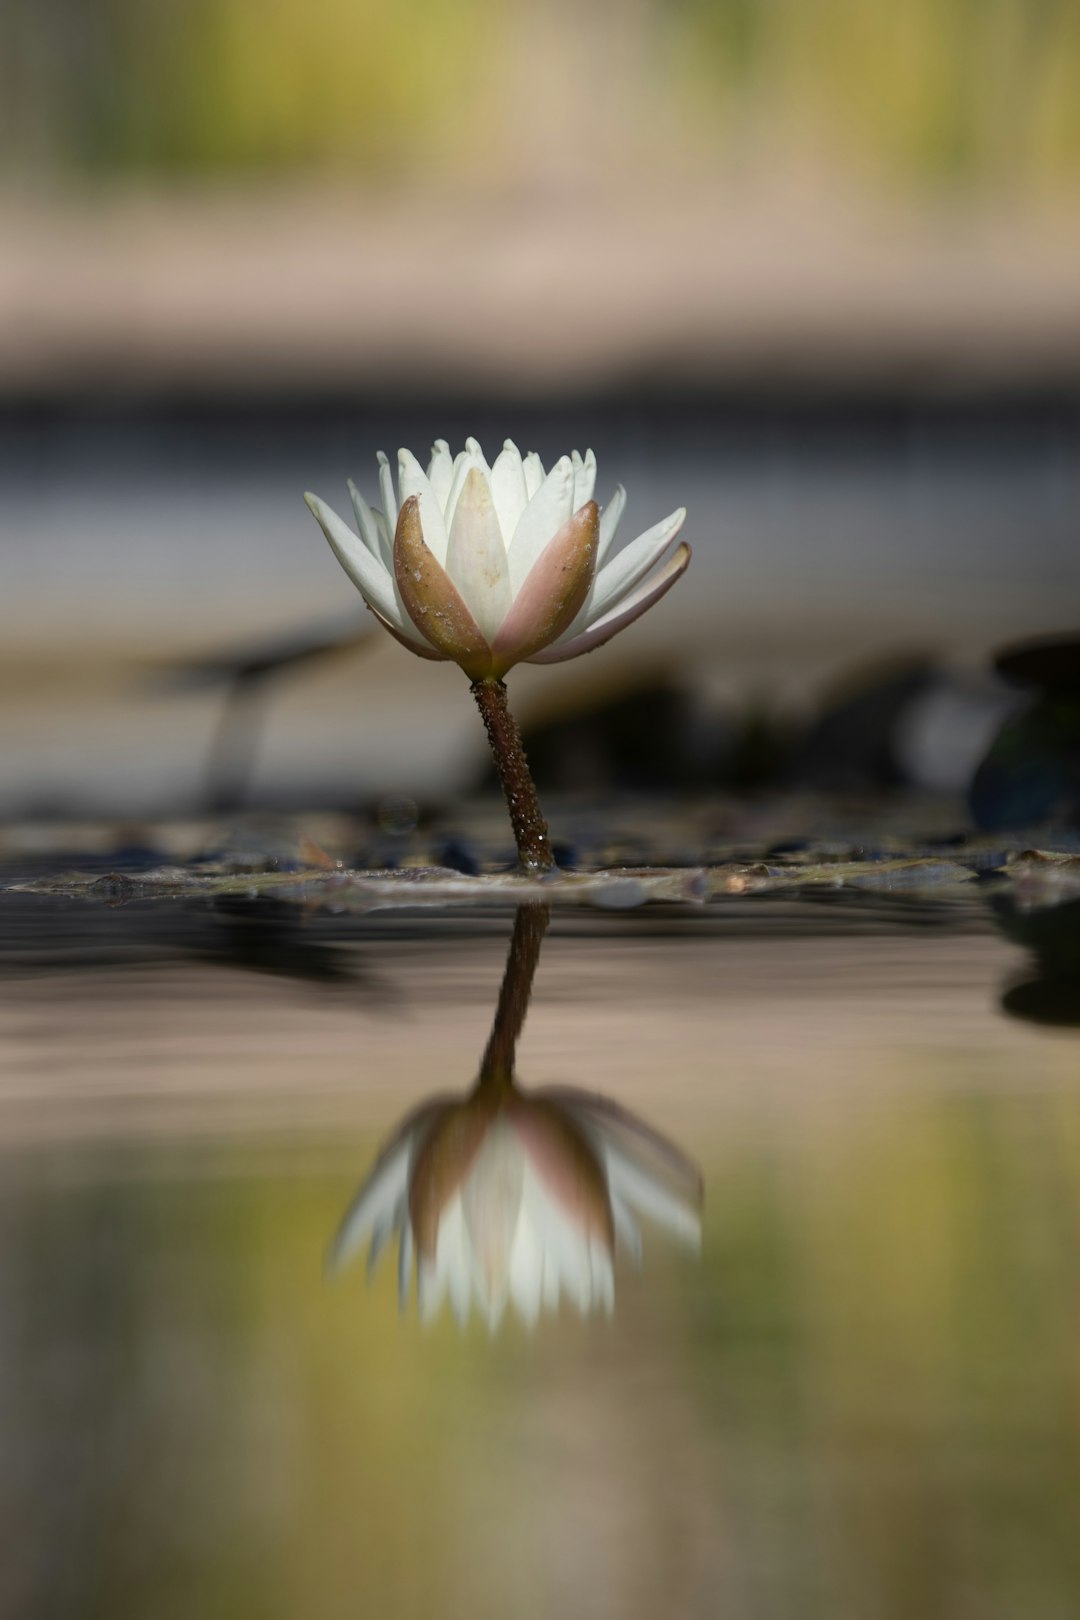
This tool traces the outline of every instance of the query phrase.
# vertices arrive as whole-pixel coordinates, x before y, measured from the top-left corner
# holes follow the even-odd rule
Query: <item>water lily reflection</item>
[[[700,1174],[680,1151],[636,1117],[601,1097],[568,1088],[524,1091],[513,1077],[513,1058],[547,921],[546,909],[532,905],[519,910],[496,1019],[477,1083],[468,1096],[433,1098],[410,1115],[389,1142],[348,1210],[331,1250],[331,1265],[337,1270],[368,1245],[370,1270],[396,1234],[399,1241],[399,1291],[403,1308],[408,1301],[415,1261],[419,1315],[429,1321],[447,1300],[461,1323],[474,1307],[494,1330],[510,1303],[528,1325],[567,1298],[582,1312],[613,1309],[616,1248],[639,1260],[642,1250],[640,1222],[643,1217],[694,1249],[700,1244]]]

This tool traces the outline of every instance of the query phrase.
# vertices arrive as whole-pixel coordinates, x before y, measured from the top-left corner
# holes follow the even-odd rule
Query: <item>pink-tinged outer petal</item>
[[[408,1204],[418,1254],[433,1260],[437,1250],[439,1227],[447,1205],[460,1188],[473,1165],[492,1126],[497,1107],[486,1098],[479,1098],[475,1094],[465,1102],[447,1110],[418,1151],[409,1175]]]
[[[421,658],[433,661],[448,661],[447,655],[437,650],[417,634],[412,636],[398,629],[369,603],[365,603],[368,609],[383,627],[401,645]]]
[[[532,568],[552,538],[576,510],[573,501],[574,473],[571,458],[563,455],[556,463],[528,502],[518,522],[512,541],[508,542],[508,564],[511,587],[515,597],[523,586]]]
[[[331,1245],[328,1257],[330,1268],[335,1271],[343,1267],[372,1234],[381,1216],[396,1217],[407,1196],[410,1158],[425,1140],[433,1125],[454,1103],[441,1095],[432,1099],[409,1114],[389,1141],[383,1146],[375,1163],[346,1212]]]
[[[614,1246],[613,1213],[601,1162],[587,1137],[558,1105],[513,1091],[506,1105],[507,1113],[535,1171],[573,1226],[602,1242],[610,1254]]]
[[[643,614],[668,591],[687,568],[692,554],[690,546],[684,541],[665,565],[638,588],[635,592],[588,629],[558,645],[549,646],[528,657],[527,661],[534,664],[549,664],[564,661],[591,651],[602,645]]]
[[[572,623],[586,597],[593,578],[598,541],[598,506],[590,500],[568,519],[549,542],[527,575],[491,647],[495,665],[501,673],[558,638]]]
[[[465,602],[444,569],[427,546],[424,539],[417,497],[411,496],[402,505],[395,534],[394,555],[395,574],[405,609],[416,628],[436,650],[455,662],[474,680],[491,673],[491,650]]]
[[[529,1091],[530,1098],[549,1101],[571,1117],[578,1128],[597,1135],[604,1143],[616,1138],[627,1155],[654,1174],[661,1174],[675,1181],[683,1196],[702,1204],[704,1195],[704,1181],[699,1167],[684,1152],[647,1122],[612,1100],[570,1087],[553,1086]]]

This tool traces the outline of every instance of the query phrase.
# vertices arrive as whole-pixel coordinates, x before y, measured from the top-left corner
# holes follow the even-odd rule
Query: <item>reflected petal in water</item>
[[[520,907],[496,1018],[476,1086],[465,1098],[432,1098],[409,1116],[383,1150],[347,1212],[331,1248],[330,1265],[336,1272],[368,1245],[370,1270],[395,1232],[399,1235],[399,1283],[402,1308],[408,1303],[415,1255],[420,1318],[433,1319],[448,1296],[456,1318],[464,1324],[474,1306],[494,1331],[511,1303],[529,1327],[567,1296],[581,1313],[614,1308],[614,1262],[617,1245],[641,1259],[640,1219],[650,1220],[696,1251],[700,1243],[701,1177],[681,1152],[639,1119],[602,1098],[568,1088],[524,1092],[513,1078],[513,1059],[548,918],[543,907]]]
[[[701,1180],[694,1166],[644,1124],[589,1095],[566,1090],[526,1093],[514,1084],[482,1080],[463,1102],[434,1101],[417,1111],[383,1151],[345,1217],[331,1250],[331,1265],[338,1270],[367,1245],[372,1266],[394,1232],[399,1233],[401,1301],[407,1304],[415,1253],[420,1317],[432,1319],[448,1295],[456,1318],[464,1323],[473,1305],[494,1330],[511,1302],[528,1325],[567,1296],[581,1312],[613,1309],[616,1242],[639,1260],[642,1246],[639,1220],[650,1219],[696,1251],[700,1241]]]

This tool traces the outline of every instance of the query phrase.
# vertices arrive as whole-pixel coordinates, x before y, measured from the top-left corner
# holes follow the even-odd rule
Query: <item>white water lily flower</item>
[[[330,1253],[335,1270],[370,1242],[369,1267],[373,1267],[394,1232],[399,1234],[399,1287],[402,1306],[407,1302],[415,1256],[419,1313],[424,1321],[434,1317],[448,1294],[457,1321],[464,1323],[473,1305],[494,1331],[510,1302],[530,1327],[544,1308],[553,1312],[565,1296],[582,1312],[613,1309],[615,1240],[640,1260],[639,1215],[645,1215],[695,1249],[700,1242],[700,1177],[680,1153],[640,1122],[602,1099],[573,1091],[521,1092],[515,1085],[480,1084],[467,1100],[431,1102],[411,1116],[384,1150],[345,1217]]]
[[[535,453],[522,457],[510,439],[490,468],[477,441],[471,438],[455,459],[444,440],[436,441],[426,473],[409,449],[399,450],[397,489],[385,454],[379,453],[381,510],[370,506],[350,482],[358,536],[328,505],[310,493],[304,497],[342,565],[384,627],[418,656],[456,661],[471,680],[500,679],[516,662],[554,663],[594,650],[636,619],[668,591],[689,563],[690,549],[684,542],[667,554],[687,515],[682,507],[613,555],[611,550],[626,498],[621,485],[602,514],[593,498],[597,464],[592,451],[561,457],[548,473]]]

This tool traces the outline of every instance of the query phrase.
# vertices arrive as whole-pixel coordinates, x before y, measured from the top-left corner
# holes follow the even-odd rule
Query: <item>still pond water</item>
[[[0,1608],[5,1616],[211,1617],[510,1616],[1055,1620],[1080,1613],[1080,1042],[1023,1014],[1034,961],[981,904],[753,902],[621,916],[563,912],[518,939],[505,983],[511,912],[289,921],[137,905],[111,911],[34,898],[6,911],[0,1081]],[[379,1148],[434,1095],[453,1099],[419,1114],[377,1166]],[[398,1300],[400,1229],[411,1252],[405,1311]],[[369,1279],[365,1256],[372,1236],[387,1248]]]

